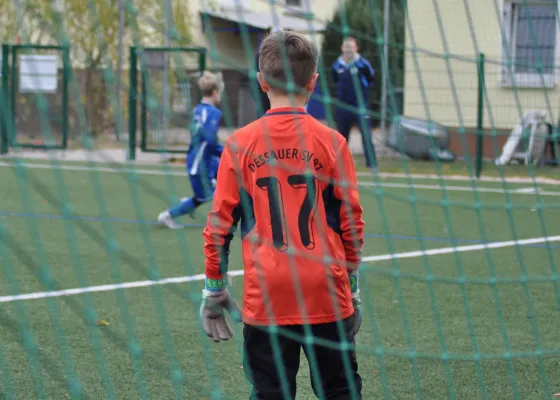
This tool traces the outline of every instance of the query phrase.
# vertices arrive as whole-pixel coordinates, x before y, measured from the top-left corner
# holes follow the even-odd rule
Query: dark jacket
[[[367,107],[368,101],[368,89],[374,84],[374,71],[370,63],[364,58],[357,56],[355,60],[350,64],[346,63],[340,56],[333,64],[332,67],[333,79],[337,86],[337,96],[338,100],[346,104],[356,106],[358,105],[358,97],[356,89],[361,91],[363,100]],[[356,80],[355,81],[353,75],[355,75]]]
[[[270,102],[266,93],[262,91],[255,76],[256,85],[258,89],[258,95],[256,99],[255,100],[257,103],[257,113],[260,115],[262,111],[262,115],[263,114],[270,109]],[[259,53],[257,52],[255,61],[256,69],[257,72],[260,72],[259,67]],[[262,110],[258,105],[259,102],[262,108]]]

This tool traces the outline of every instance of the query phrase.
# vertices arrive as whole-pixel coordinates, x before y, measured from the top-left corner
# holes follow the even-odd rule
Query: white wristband
[[[216,290],[218,291],[212,291],[205,289],[202,290],[203,296],[208,297],[217,296],[223,293],[226,289]]]

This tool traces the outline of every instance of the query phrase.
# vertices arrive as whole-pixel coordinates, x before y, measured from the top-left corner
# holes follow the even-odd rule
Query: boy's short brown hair
[[[294,32],[283,31],[268,35],[263,41],[260,48],[259,63],[259,69],[265,80],[272,88],[286,94],[287,90],[288,78],[291,78],[297,89],[301,90],[310,80],[316,72],[317,68],[317,52],[311,41],[304,36]]]
[[[213,73],[208,71],[204,71],[201,77],[199,78],[198,83],[199,88],[203,96],[211,96],[215,90],[220,91],[220,81],[217,75]]]

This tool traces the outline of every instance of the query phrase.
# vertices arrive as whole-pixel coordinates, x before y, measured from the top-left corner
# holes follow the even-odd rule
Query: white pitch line
[[[40,292],[0,297],[0,303],[5,303],[18,301],[60,297],[88,293],[102,292],[132,288],[147,287],[157,285],[175,284],[196,281],[201,281],[205,279],[205,274],[197,274],[199,275],[170,278],[159,280],[152,280],[129,282],[118,284],[112,284],[79,288],[68,289],[57,291]],[[447,254],[457,252],[464,252],[510,247],[518,245],[526,245],[560,241],[560,235],[556,236],[544,237],[490,243],[433,249],[422,251],[415,251],[381,255],[364,257],[362,261],[366,262],[383,261],[395,259],[402,259]],[[244,274],[244,270],[234,270],[227,273],[233,276],[240,276]]]
[[[412,174],[380,172],[378,176],[389,178],[397,178],[404,179],[408,178],[430,180],[441,180],[442,178],[446,180],[467,181],[501,182],[516,183],[525,183],[529,184],[534,183],[538,183],[560,185],[560,180],[551,178],[539,177],[503,177],[505,178],[500,177],[482,176],[479,178],[474,178],[470,176],[454,175],[450,175],[444,174],[440,175],[434,174],[427,174],[413,173]],[[361,172],[357,172],[357,176],[372,176],[371,172],[359,171]]]
[[[400,188],[411,188],[415,189],[438,190],[469,192],[501,193],[518,194],[524,194],[535,195],[535,188],[529,188],[505,190],[500,188],[493,188],[477,187],[474,190],[471,186],[466,186],[444,185],[446,186],[437,185],[398,183],[383,182],[379,185],[373,182],[367,182],[359,181],[358,186],[375,187],[380,186],[381,188],[385,187]],[[540,195],[560,196],[560,192],[548,191],[544,191],[537,187],[536,189]]]
[[[180,176],[186,176],[186,172],[174,170],[164,171],[160,170],[140,169],[122,169],[107,167],[73,166],[67,165],[61,165],[39,164],[31,163],[33,164],[22,164],[25,168],[48,169],[55,169],[75,171],[90,171],[114,173],[129,173],[133,175],[156,175],[163,176],[167,175]],[[380,187],[406,188],[410,188],[411,186],[415,189],[436,190],[442,190],[443,186],[435,185],[399,183],[382,182]],[[514,189],[508,191],[498,188],[488,188],[476,187],[477,192],[498,193],[523,194],[534,194],[534,192],[521,191]],[[473,191],[473,188],[468,186],[460,186],[446,185],[445,189],[449,191]],[[378,185],[373,182],[358,181],[359,186],[374,187]],[[560,196],[560,192],[543,191],[539,191],[540,195]],[[16,164],[0,162],[0,167],[16,167]],[[391,176],[396,174],[387,174]]]
[[[511,247],[519,245],[526,245],[560,241],[560,235],[556,236],[544,237],[498,242],[493,242],[482,244],[469,245],[425,250],[382,255],[376,256],[370,256],[362,258],[362,261],[368,262],[392,260],[392,259],[415,258],[425,256],[438,255],[459,252],[478,251],[478,250],[502,248],[507,247]]]
[[[94,286],[82,288],[75,288],[56,291],[40,292],[0,297],[0,303],[11,302],[16,301],[68,296],[86,293],[103,292],[124,289],[146,287],[157,285],[173,284],[205,280],[205,274],[199,274],[198,275],[170,278],[158,280],[152,280],[128,282],[117,284],[113,284]],[[237,270],[229,272],[230,275],[235,276],[243,275],[244,271],[242,270]]]
[[[0,162],[0,167],[21,167],[33,169],[42,169],[63,170],[76,171],[97,172],[120,173],[126,173],[144,175],[166,175],[187,176],[185,171],[172,170],[166,171],[154,169],[141,169],[117,168],[94,166],[96,167],[75,165],[63,165],[31,163],[20,163],[20,164],[5,162]]]
[[[33,163],[27,163],[23,162],[18,164],[10,162],[0,162],[0,167],[14,167],[21,166],[25,168],[38,169],[54,169],[76,171],[90,171],[116,173],[127,173],[143,175],[163,175],[186,176],[186,171],[170,169],[169,171],[153,169],[145,169],[137,168],[133,169],[127,168],[117,168],[97,166],[93,167],[89,166],[58,164],[60,165]],[[409,174],[380,172],[379,176],[383,178],[405,178],[435,180],[458,181],[477,181],[494,182],[527,183],[560,184],[560,180],[538,177],[534,178],[510,177],[503,178],[497,177],[483,177],[476,179],[467,176],[451,175],[419,174],[413,173]],[[372,172],[357,172],[357,176],[364,177],[372,177]]]
[[[516,193],[526,193],[530,194],[541,193],[542,191],[538,187],[536,188],[532,187],[529,187],[525,188],[520,188],[511,190],[511,192]]]

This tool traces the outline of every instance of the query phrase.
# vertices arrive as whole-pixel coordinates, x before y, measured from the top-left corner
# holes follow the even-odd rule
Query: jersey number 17
[[[288,176],[287,181],[291,188],[298,190],[306,190],[306,194],[301,205],[298,215],[298,226],[300,239],[305,248],[312,250],[315,246],[315,242],[313,228],[313,220],[317,208],[319,197],[318,182],[316,178],[309,174],[301,174]],[[283,252],[288,249],[288,240],[286,219],[281,182],[277,177],[270,176],[257,179],[256,184],[259,188],[267,192],[269,205],[273,244],[276,249]]]

